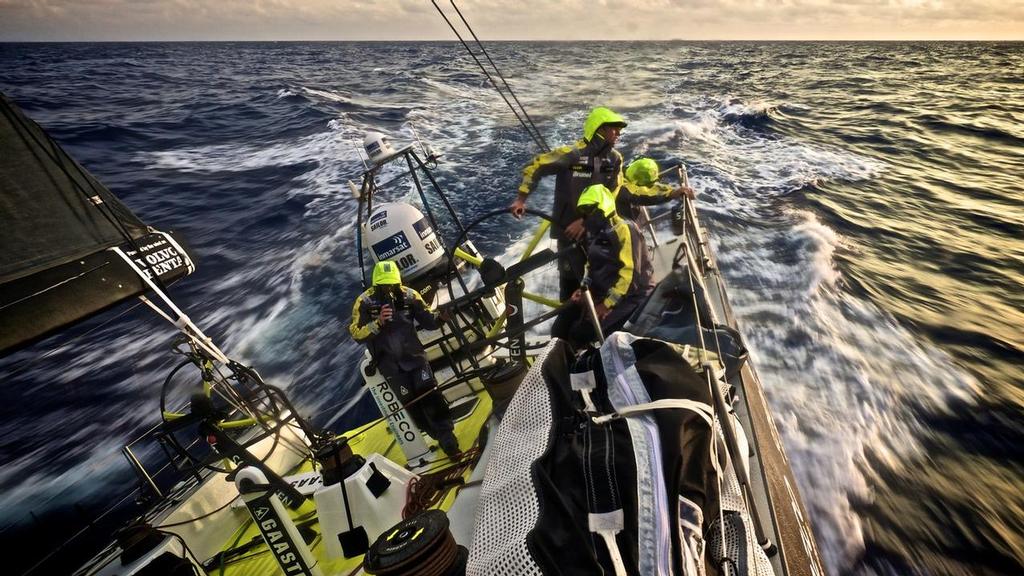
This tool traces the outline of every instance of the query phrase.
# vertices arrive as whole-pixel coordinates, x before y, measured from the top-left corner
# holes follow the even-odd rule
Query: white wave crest
[[[853,500],[870,501],[872,497],[863,471],[865,450],[869,448],[895,468],[921,448],[914,439],[918,434],[914,405],[941,411],[952,403],[976,398],[978,383],[957,367],[946,354],[927,346],[873,304],[843,292],[836,284],[839,277],[832,256],[841,239],[807,212],[793,213],[793,226],[766,230],[762,228],[734,229],[720,243],[719,262],[727,273],[730,298],[763,384],[815,529],[822,538],[821,548],[827,566],[850,566],[864,549],[860,515],[850,507]]]
[[[351,102],[351,96],[339,93],[334,91],[305,87],[301,87],[301,89],[305,94],[325,100],[342,103],[347,103]]]
[[[757,100],[753,102],[746,103],[741,100],[733,98],[725,98],[716,110],[725,118],[756,117],[760,117],[769,116],[778,110],[779,106],[768,101],[761,100]]]

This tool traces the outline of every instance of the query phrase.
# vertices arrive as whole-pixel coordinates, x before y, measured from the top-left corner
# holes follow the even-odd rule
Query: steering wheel
[[[535,234],[534,239],[527,251],[531,252],[525,257],[506,268],[492,258],[482,258],[465,252],[461,247],[471,231],[483,223],[500,216],[512,216],[507,208],[503,208],[490,211],[480,216],[465,226],[452,245],[447,251],[448,283],[449,294],[454,294],[452,287],[452,274],[456,269],[456,258],[460,258],[477,267],[480,273],[483,286],[467,292],[461,296],[454,299],[447,305],[456,310],[485,296],[498,287],[521,279],[527,274],[558,260],[562,253],[580,249],[576,244],[557,252],[547,249],[532,253],[547,227],[542,226]],[[474,346],[489,344],[497,344],[498,340],[518,336],[533,327],[555,316],[569,304],[553,299],[523,292],[524,298],[549,306],[552,310],[525,322],[522,327],[492,334],[481,342],[473,342]],[[564,232],[564,228],[553,223],[550,214],[527,208],[524,213],[544,220],[556,229]]]
[[[184,360],[174,367],[163,382],[160,397],[160,411],[164,429],[169,439],[177,445],[182,455],[202,467],[221,473],[231,473],[232,467],[216,465],[227,457],[214,453],[200,457],[191,453],[192,444],[184,446],[174,437],[174,433],[197,425],[201,432],[204,426],[211,426],[221,432],[235,432],[259,426],[265,431],[239,443],[246,449],[268,435],[278,432],[286,405],[275,388],[262,383],[258,375],[250,369],[233,362],[228,365],[231,374],[224,375],[215,366],[212,360],[193,347]],[[168,410],[168,400],[179,386],[185,386],[188,396],[187,412]],[[175,378],[182,369],[190,365],[198,367],[202,378],[196,385],[194,380],[182,381]]]

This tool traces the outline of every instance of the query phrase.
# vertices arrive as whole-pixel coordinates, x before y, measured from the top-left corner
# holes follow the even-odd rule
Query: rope
[[[436,472],[422,474],[418,477],[411,480],[407,489],[406,504],[402,511],[402,518],[406,519],[437,506],[453,487],[460,488],[465,485],[464,475],[469,470],[475,467],[480,458],[482,451],[477,445],[464,451],[458,460]]]
[[[213,510],[202,515],[177,522],[154,526],[152,528],[160,530],[189,524],[212,516],[222,511],[232,504],[239,496],[235,495],[229,501]]]

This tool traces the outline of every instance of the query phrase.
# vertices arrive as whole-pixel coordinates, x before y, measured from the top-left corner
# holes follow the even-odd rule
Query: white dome
[[[364,237],[375,262],[386,260],[395,262],[399,267],[403,281],[414,279],[444,259],[442,245],[429,221],[416,207],[404,202],[395,202],[382,204],[374,208],[364,228]]]

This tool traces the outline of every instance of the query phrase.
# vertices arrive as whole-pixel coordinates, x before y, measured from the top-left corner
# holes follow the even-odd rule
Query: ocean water
[[[625,155],[686,162],[734,307],[788,453],[829,573],[844,575],[1024,574],[1024,167],[1024,44],[1004,43],[497,43],[489,48],[550,143],[575,140],[589,107],[611,106],[630,120],[619,146]],[[352,300],[359,291],[353,243],[355,204],[345,184],[362,170],[355,147],[370,128],[407,141],[414,130],[445,156],[436,173],[466,219],[510,202],[521,168],[537,150],[459,45],[451,43],[131,43],[127,44],[0,44],[0,87],[147,222],[183,233],[198,260],[198,272],[171,289],[176,299],[228,353],[258,368],[266,379],[287,389],[302,412],[342,429],[372,416],[355,375],[356,347],[345,330]],[[37,537],[72,531],[88,516],[133,487],[119,446],[157,421],[159,388],[176,359],[167,354],[174,333],[143,309],[126,306],[1,361],[0,373],[0,540],[23,547],[15,567],[27,567],[53,543]],[[477,244],[498,254],[522,238],[525,228],[496,226],[482,231]],[[548,188],[534,201],[544,208]]]

